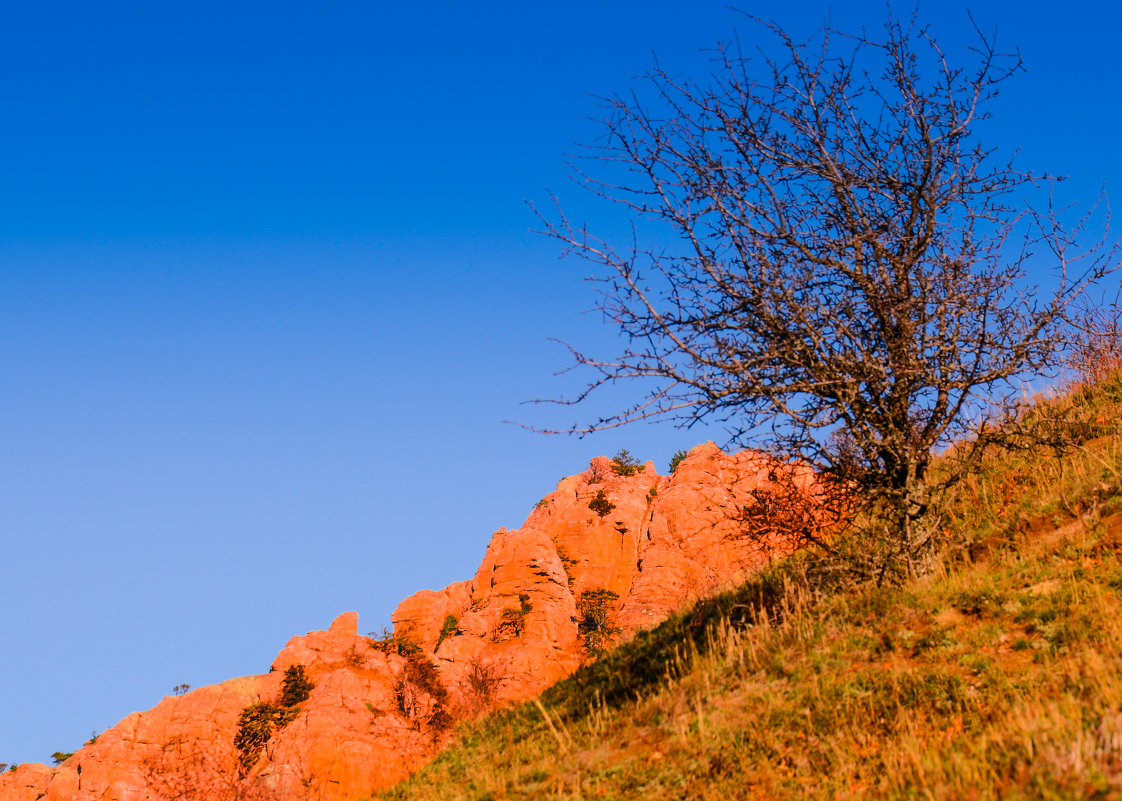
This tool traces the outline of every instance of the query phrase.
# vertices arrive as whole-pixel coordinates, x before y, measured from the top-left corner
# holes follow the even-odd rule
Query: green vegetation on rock
[[[633,476],[644,470],[644,465],[634,458],[627,449],[622,449],[612,458],[611,467],[612,472],[617,475],[627,477]]]
[[[452,614],[448,614],[445,618],[436,643],[434,647],[434,651],[439,648],[440,644],[446,639],[454,635],[458,629],[459,621],[456,615]]]
[[[600,488],[588,504],[588,508],[593,511],[602,518],[616,507],[608,498],[604,490]]]
[[[266,744],[276,731],[283,728],[295,719],[300,713],[299,705],[307,699],[315,685],[308,679],[305,667],[301,665],[291,665],[286,669],[282,685],[281,698],[277,701],[259,701],[244,708],[239,716],[234,742],[238,755],[238,761],[241,771],[247,771],[257,763]]]

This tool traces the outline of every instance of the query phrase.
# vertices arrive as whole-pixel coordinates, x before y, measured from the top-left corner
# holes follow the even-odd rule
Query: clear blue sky
[[[181,681],[197,686],[266,669],[289,636],[324,627],[341,611],[359,610],[363,631],[379,628],[404,595],[471,576],[495,527],[515,527],[558,479],[623,446],[663,467],[673,451],[722,434],[647,425],[580,440],[538,436],[501,422],[554,420],[520,400],[572,390],[574,381],[552,375],[568,361],[550,336],[611,350],[612,339],[595,314],[586,268],[529,231],[536,223],[524,204],[557,189],[575,217],[596,220],[601,211],[567,182],[564,155],[596,135],[597,95],[623,89],[653,61],[692,72],[704,63],[699,51],[743,24],[722,2],[449,3],[56,3],[7,3],[0,20],[0,536],[3,550],[0,590],[0,762],[40,761],[155,703]],[[1068,175],[1073,198],[1122,185],[1118,33],[1122,18],[1113,3],[993,2],[973,7],[979,24],[1022,50],[1030,72],[1006,85],[989,140],[1021,151],[1021,164]],[[822,20],[827,3],[764,2],[743,6],[801,32]],[[927,2],[925,16],[953,44],[969,29],[963,2]],[[879,24],[883,2],[833,2],[836,25]]]

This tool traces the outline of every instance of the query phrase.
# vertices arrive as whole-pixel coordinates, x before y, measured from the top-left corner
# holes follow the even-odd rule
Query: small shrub
[[[522,593],[519,597],[520,606],[516,609],[503,609],[500,623],[496,631],[496,635],[515,637],[519,636],[523,633],[525,626],[525,617],[532,607],[528,594]]]
[[[281,710],[276,704],[266,701],[261,701],[245,707],[239,717],[234,740],[234,745],[238,752],[238,761],[243,772],[252,768],[258,761],[262,750],[276,729]]]
[[[370,644],[371,648],[386,654],[396,653],[396,645],[394,636],[391,630],[383,626],[382,633],[370,631],[367,635],[371,640]]]
[[[301,665],[291,665],[286,669],[279,702],[259,701],[244,708],[239,718],[234,744],[238,752],[238,762],[243,773],[253,767],[260,758],[260,753],[275,731],[281,729],[297,717],[300,711],[298,705],[307,699],[315,685],[308,679],[305,667]]]
[[[524,615],[521,610],[513,609],[504,609],[499,627],[499,632],[508,634],[512,636],[518,636],[524,631]]]
[[[588,508],[596,513],[602,518],[615,508],[615,504],[611,503],[603,489],[600,489],[595,495],[588,504]]]
[[[671,458],[669,464],[669,473],[674,474],[681,462],[685,459],[688,454],[686,450],[680,450],[675,452]]]
[[[187,693],[191,689],[191,685],[186,683],[182,683],[173,687],[172,691],[175,696],[181,696]]]
[[[405,676],[416,688],[430,696],[438,702],[447,701],[447,692],[442,683],[435,665],[425,655],[417,654],[407,658],[405,665]]]
[[[407,656],[420,653],[424,650],[407,634],[395,635],[389,628],[384,628],[380,636],[372,632],[368,635],[374,640],[370,643],[372,648],[388,655]]]
[[[627,477],[633,476],[642,471],[644,467],[640,462],[631,455],[627,449],[622,449],[612,458],[611,471],[617,475]]]
[[[9,763],[6,763],[0,762],[0,773],[4,772],[9,766]]]
[[[458,628],[458,617],[452,614],[448,614],[445,618],[436,643],[434,650],[438,649],[441,643],[449,637],[454,636]]]
[[[469,663],[469,671],[466,678],[466,693],[471,713],[477,713],[491,706],[494,702],[496,693],[505,679],[496,665],[481,662],[478,658],[473,658]]]
[[[58,766],[73,756],[73,752],[66,752],[56,751],[51,756],[54,765]]]
[[[610,590],[602,588],[582,591],[576,603],[579,616],[578,631],[583,641],[585,649],[590,655],[598,655],[603,652],[612,639],[621,631],[613,622],[614,604],[619,598],[618,594]]]
[[[305,667],[301,665],[291,665],[286,669],[282,687],[280,702],[281,707],[291,708],[298,705],[307,699],[315,685],[308,679]]]
[[[437,667],[422,653],[407,655],[403,671],[398,677],[394,685],[394,692],[399,712],[413,723],[418,731],[423,724],[433,729],[434,737],[451,726],[451,719],[444,710],[448,701],[448,692],[441,681]]]
[[[344,664],[349,667],[354,668],[361,668],[365,662],[364,655],[358,651],[358,650],[353,644],[344,654]]]

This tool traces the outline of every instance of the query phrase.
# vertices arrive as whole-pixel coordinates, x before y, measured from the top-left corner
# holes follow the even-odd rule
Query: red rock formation
[[[57,768],[29,764],[0,776],[0,801],[148,801],[181,796],[185,788],[210,801],[314,798],[332,801],[357,798],[403,777],[423,763],[445,740],[448,715],[471,714],[494,703],[531,697],[590,659],[590,640],[581,628],[581,593],[598,590],[613,636],[620,639],[653,625],[690,600],[733,583],[769,557],[745,541],[729,517],[767,477],[767,466],[761,456],[746,451],[731,457],[709,443],[694,448],[672,476],[659,476],[650,462],[633,476],[617,475],[609,458],[596,457],[585,472],[566,478],[538,505],[520,529],[496,531],[475,577],[438,591],[423,590],[402,602],[394,613],[394,643],[379,643],[357,634],[357,614],[343,613],[329,629],[290,639],[267,674],[236,679],[166,699],[147,712],[132,714]],[[260,701],[279,702],[286,669],[301,664],[314,686],[308,698],[285,714],[292,719],[272,733],[251,768],[241,767],[234,740],[243,710]],[[590,508],[600,491],[609,503]]]

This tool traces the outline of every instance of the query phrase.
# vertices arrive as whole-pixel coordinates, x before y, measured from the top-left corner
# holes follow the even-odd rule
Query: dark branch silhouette
[[[569,251],[602,266],[600,310],[626,337],[623,352],[607,360],[573,350],[576,364],[594,373],[576,404],[603,385],[638,379],[647,392],[630,407],[565,431],[580,434],[645,419],[670,418],[685,428],[702,421],[727,425],[732,443],[764,447],[779,458],[837,476],[863,501],[865,518],[879,521],[885,557],[913,575],[931,549],[938,493],[965,470],[976,447],[956,449],[960,465],[930,472],[934,452],[954,442],[992,442],[1022,379],[1045,372],[1055,360],[1074,301],[1114,266],[1104,233],[1086,246],[1098,207],[1065,228],[1069,210],[1022,206],[1020,194],[1045,188],[1057,179],[1021,170],[975,139],[999,85],[1023,68],[1018,54],[1003,54],[978,29],[968,68],[955,67],[928,30],[913,19],[889,19],[880,37],[827,30],[798,42],[773,23],[754,21],[776,43],[776,54],[745,53],[738,42],[717,47],[712,76],[699,83],[657,68],[646,76],[650,95],[611,96],[602,141],[580,159],[576,178],[592,192],[623,207],[634,221],[634,235],[624,249],[598,239],[560,211],[540,215],[547,232]],[[1028,280],[1028,266],[1053,269],[1051,288],[1043,292]]]

